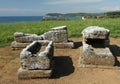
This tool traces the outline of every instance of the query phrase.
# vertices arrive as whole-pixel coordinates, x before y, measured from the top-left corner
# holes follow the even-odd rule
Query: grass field
[[[42,34],[47,31],[51,28],[53,27],[66,25],[68,27],[68,31],[69,37],[81,37],[82,35],[81,36],[81,31],[85,28],[89,26],[97,26],[104,27],[110,30],[111,33],[110,36],[116,38],[120,38],[120,18],[116,18],[118,19],[88,19],[83,21],[81,20],[74,20],[58,21],[47,21],[31,22],[26,22],[14,23],[4,24],[0,24],[0,47],[3,47],[10,44],[14,39],[13,34],[16,32],[32,33],[38,34],[38,35]]]

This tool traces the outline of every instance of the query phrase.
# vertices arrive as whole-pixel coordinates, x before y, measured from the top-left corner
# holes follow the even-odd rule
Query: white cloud
[[[52,4],[50,5],[57,4],[67,4],[80,3],[90,3],[104,1],[102,0],[47,0],[47,1],[43,3],[48,4]]]
[[[120,10],[120,7],[116,6],[113,7],[108,6],[100,8],[100,10],[104,12],[105,11],[115,11]]]

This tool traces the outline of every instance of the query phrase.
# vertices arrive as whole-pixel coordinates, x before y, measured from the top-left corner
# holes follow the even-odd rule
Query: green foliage
[[[112,18],[116,18],[120,17],[120,11],[115,11],[111,12],[107,12],[105,13],[106,17]]]
[[[49,13],[45,15],[50,16],[92,16],[90,17],[95,16],[100,16],[105,14],[103,13],[68,13],[64,14],[58,13]]]
[[[97,26],[104,27],[110,30],[111,32],[111,37],[115,37],[120,38],[120,26],[119,21],[120,23],[120,18],[115,18],[117,19],[87,19],[83,21],[84,20],[74,20],[58,21],[47,21],[31,22],[27,22],[6,24],[0,24],[0,47],[3,47],[7,45],[11,45],[10,44],[14,39],[13,34],[16,32],[30,33],[35,34],[33,33],[40,35],[49,30],[53,27],[66,25],[68,29],[68,33],[69,37],[81,37],[82,35],[81,33],[83,29],[89,26]]]
[[[56,16],[66,16],[64,17],[69,16],[85,16],[87,18],[120,18],[120,11],[109,11],[111,12],[99,13],[68,13],[64,14],[58,13],[49,13],[45,15],[49,16],[53,16],[51,17]]]
[[[45,15],[49,16],[58,16],[63,14],[60,13],[49,13]]]

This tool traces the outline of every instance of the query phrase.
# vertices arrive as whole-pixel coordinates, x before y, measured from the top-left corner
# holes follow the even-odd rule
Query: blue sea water
[[[21,22],[30,22],[41,21],[42,20],[44,16],[0,16],[0,23],[8,23]],[[64,17],[61,18],[67,19],[80,19],[82,17],[80,16],[67,16],[69,17]],[[56,18],[60,18],[62,17],[55,17]],[[53,17],[51,17],[51,18],[55,18]]]
[[[8,23],[21,22],[27,22],[40,21],[42,20],[43,16],[0,16],[0,23]]]

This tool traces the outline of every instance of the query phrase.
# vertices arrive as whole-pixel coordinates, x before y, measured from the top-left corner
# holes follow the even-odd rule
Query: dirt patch
[[[119,77],[120,70],[108,69],[90,68],[78,68],[78,59],[80,55],[80,47],[82,46],[81,41],[82,43],[82,38],[73,38],[70,40],[74,40],[75,42],[75,49],[55,49],[54,56],[55,54],[54,60],[55,58],[55,65],[53,74],[51,78],[40,78],[34,79],[20,80],[18,79],[17,72],[20,66],[20,62],[19,55],[21,50],[13,51],[12,50],[10,47],[11,46],[8,46],[4,48],[0,48],[0,84],[120,84],[120,75]],[[116,57],[119,65],[120,55],[120,39],[110,38],[111,46],[110,45],[111,50]]]

